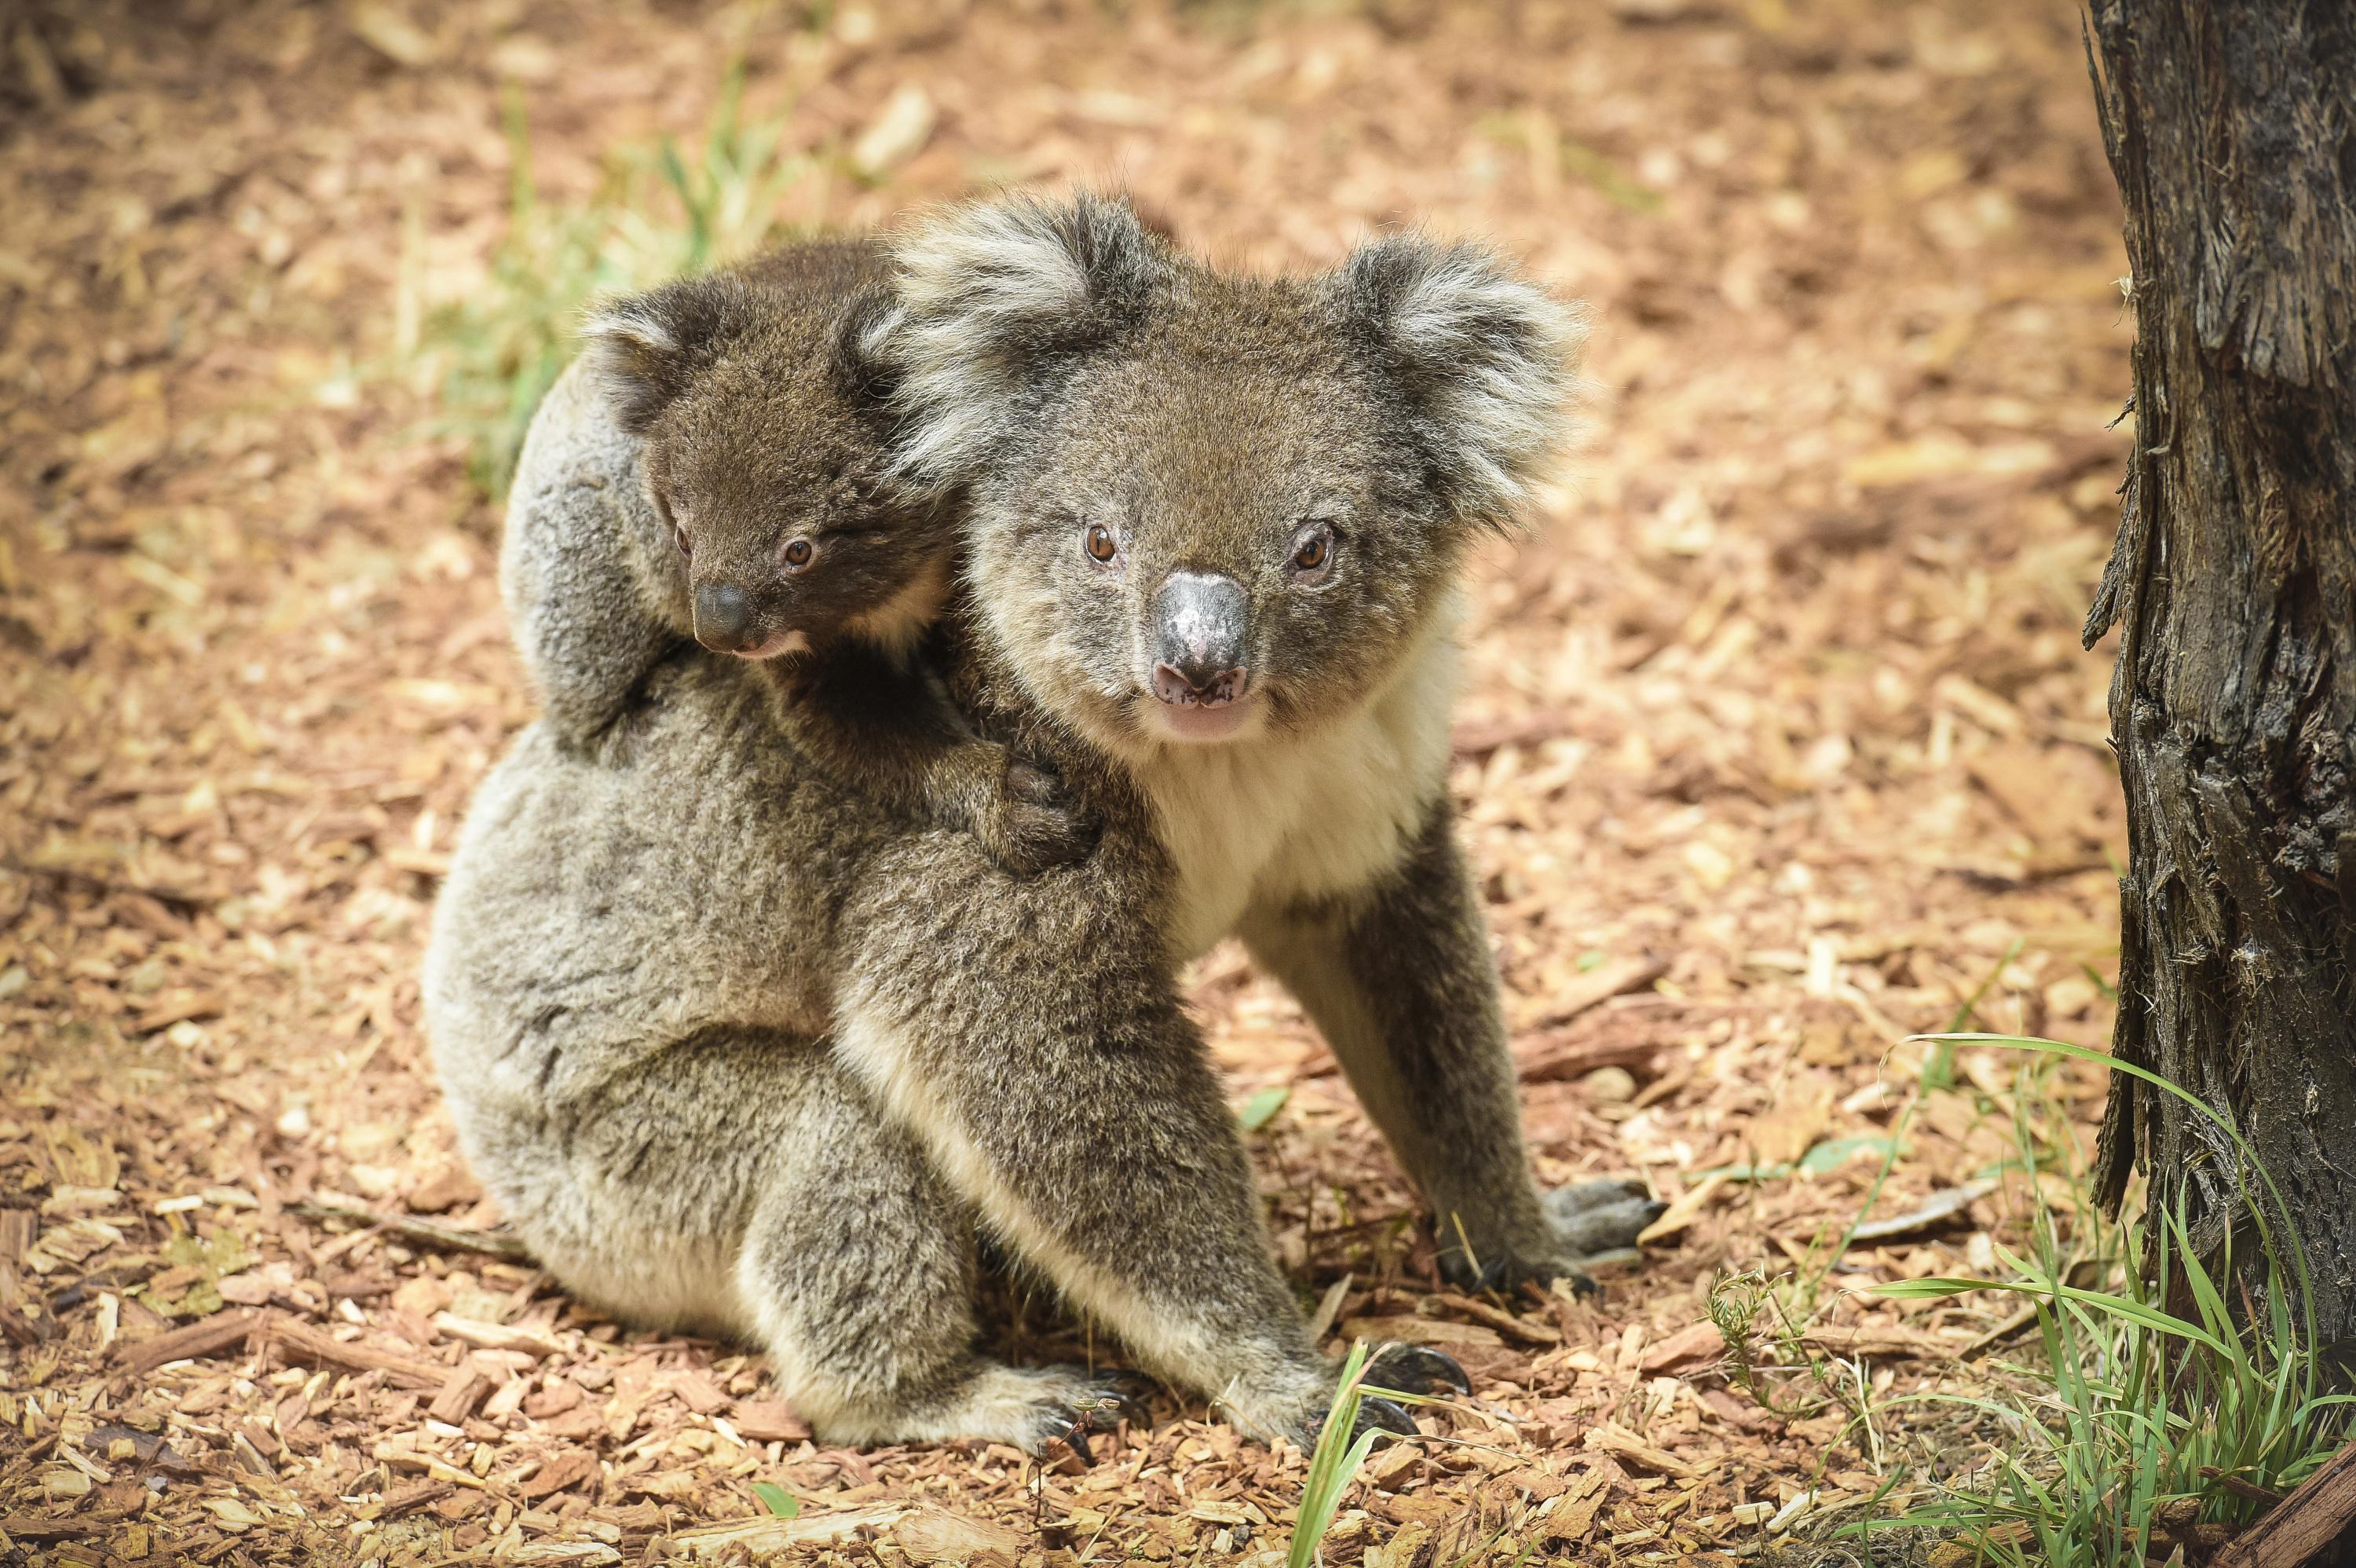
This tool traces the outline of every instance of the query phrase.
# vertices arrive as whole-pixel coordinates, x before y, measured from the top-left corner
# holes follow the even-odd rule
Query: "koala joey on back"
[[[552,485],[519,489],[511,507],[502,572],[519,637],[552,720],[578,740],[607,740],[654,668],[683,638],[760,666],[792,738],[824,765],[911,817],[969,829],[1010,869],[1032,873],[1085,852],[1093,837],[1049,774],[968,733],[912,656],[948,592],[956,524],[947,506],[892,474],[885,447],[887,371],[872,349],[888,310],[881,253],[870,243],[836,240],[787,246],[732,269],[682,280],[602,308],[587,324],[588,350],[551,401],[602,396],[636,455],[626,494],[609,498],[572,473]]]
[[[981,734],[1044,759],[1102,831],[1096,851],[1033,878],[1006,876],[974,837],[877,814],[846,776],[804,765],[790,713],[759,690],[766,668],[692,648],[652,659],[622,746],[572,741],[553,702],[483,783],[437,907],[423,988],[427,1025],[469,1158],[540,1260],[571,1288],[645,1322],[706,1325],[760,1342],[785,1393],[832,1443],[990,1436],[1036,1449],[1115,1391],[1076,1371],[1007,1367],[974,1349],[973,1248],[980,1231],[1118,1335],[1150,1371],[1208,1395],[1247,1430],[1312,1442],[1335,1381],[1271,1255],[1242,1137],[1179,986],[1180,966],[1230,932],[1302,999],[1433,1212],[1445,1271],[1463,1283],[1584,1282],[1583,1258],[1630,1243],[1658,1206],[1617,1181],[1540,1194],[1532,1182],[1481,902],[1455,838],[1446,773],[1460,574],[1472,539],[1505,523],[1546,457],[1571,384],[1576,323],[1487,252],[1417,239],[1376,240],[1323,274],[1256,279],[1214,270],[1145,229],[1121,202],[984,202],[923,222],[894,246],[874,353],[894,414],[891,472],[963,499],[961,589],[943,610],[937,649],[957,703]],[[613,513],[638,459],[613,401],[566,384],[537,416],[519,485]],[[527,658],[546,688],[558,654],[610,674],[595,639],[551,635],[611,610],[557,558],[509,551],[507,589]],[[1455,1381],[1442,1358],[1404,1350],[1374,1381],[1409,1389]],[[682,560],[651,504],[623,528],[640,560]]]

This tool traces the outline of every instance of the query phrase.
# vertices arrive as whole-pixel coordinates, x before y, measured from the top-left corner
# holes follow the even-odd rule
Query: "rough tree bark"
[[[2123,195],[2136,339],[2133,357],[2136,437],[2115,549],[2085,629],[2088,646],[2115,624],[2123,632],[2110,703],[2130,826],[2115,1055],[2173,1079],[2234,1120],[2296,1211],[2313,1277],[2318,1326],[2324,1342],[2356,1340],[2356,4],[2349,0],[2094,0],[2088,46],[2110,162]],[[2099,1197],[2115,1209],[2136,1164],[2150,1177],[2154,1205],[2185,1203],[2201,1249],[2249,1241],[2240,1161],[2229,1137],[2175,1101],[2115,1073],[2098,1156]]]

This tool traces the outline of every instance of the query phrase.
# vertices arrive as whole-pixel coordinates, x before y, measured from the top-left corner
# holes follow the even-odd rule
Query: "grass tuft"
[[[2326,1392],[2308,1315],[2306,1265],[2280,1194],[2244,1144],[2241,1147],[2270,1205],[2243,1182],[2261,1253],[2262,1289],[2242,1290],[2228,1236],[2219,1255],[2203,1261],[2179,1208],[2110,1227],[2084,1202],[2077,1206],[2084,1233],[2066,1249],[2045,1203],[2033,1204],[2032,1256],[1998,1249],[2010,1281],[1938,1277],[1880,1284],[1877,1295],[1916,1300],[1992,1289],[2021,1296],[2032,1305],[2040,1356],[2033,1362],[1997,1362],[2005,1380],[1985,1397],[1929,1391],[1898,1403],[1944,1403],[1995,1418],[2010,1439],[1972,1474],[1907,1513],[1852,1529],[1929,1528],[1950,1535],[1992,1568],[2141,1568],[2159,1556],[2220,1545],[2327,1461],[2350,1432],[2351,1397]],[[1956,1034],[1936,1043],[1993,1046],[2094,1061],[2150,1080],[2232,1130],[2210,1106],[2144,1070],[2069,1044],[2001,1036]],[[2033,1170],[2039,1162],[2025,1114],[2016,1113],[2022,1158]],[[2090,1258],[2100,1262],[2093,1284],[2080,1284]],[[2135,1259],[2148,1259],[2153,1287]]]
[[[1287,1555],[1287,1568],[1309,1568],[1320,1562],[1319,1548],[1332,1524],[1345,1489],[1383,1433],[1373,1429],[1353,1435],[1360,1406],[1367,1392],[1361,1383],[1369,1349],[1363,1340],[1354,1344],[1344,1363],[1334,1401],[1312,1455],[1297,1521]]]

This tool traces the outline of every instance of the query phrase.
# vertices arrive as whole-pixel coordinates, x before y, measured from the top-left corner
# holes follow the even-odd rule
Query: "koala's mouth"
[[[1255,694],[1248,693],[1239,698],[1213,706],[1194,703],[1175,704],[1159,701],[1149,704],[1148,710],[1155,716],[1149,720],[1165,738],[1189,743],[1218,742],[1236,738],[1252,726],[1259,706]]]
[[[762,643],[753,647],[732,650],[735,656],[751,661],[764,660],[792,653],[808,652],[810,646],[808,635],[797,629],[773,633]]]

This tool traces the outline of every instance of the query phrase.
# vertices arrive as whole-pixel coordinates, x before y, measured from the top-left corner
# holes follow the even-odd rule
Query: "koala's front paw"
[[[976,818],[972,829],[987,853],[1016,876],[1028,877],[1085,858],[1096,846],[1100,827],[1091,813],[1069,795],[1058,776],[1027,761],[1010,758],[996,794]]]
[[[1485,1253],[1471,1258],[1462,1248],[1442,1247],[1439,1262],[1442,1277],[1455,1288],[1473,1292],[1511,1292],[1526,1283],[1544,1288],[1558,1281],[1569,1284],[1579,1296],[1599,1296],[1601,1287],[1584,1271],[1582,1255],[1559,1245],[1541,1245],[1523,1251]]]
[[[1129,1371],[1092,1375],[1075,1366],[1055,1370],[1075,1384],[1064,1398],[1049,1400],[1036,1408],[1039,1420],[1032,1440],[1022,1445],[1033,1455],[1044,1451],[1051,1441],[1060,1441],[1087,1465],[1096,1460],[1089,1440],[1091,1434],[1113,1433],[1123,1420],[1141,1427],[1147,1424],[1148,1413],[1145,1403],[1151,1387],[1151,1381]]]
[[[1568,1248],[1578,1256],[1591,1257],[1634,1246],[1641,1232],[1663,1213],[1668,1206],[1652,1197],[1643,1183],[1630,1179],[1603,1179],[1555,1189],[1544,1195],[1541,1205]]]
[[[1151,1385],[1133,1373],[1093,1373],[1073,1366],[1018,1369],[993,1365],[970,1380],[952,1398],[914,1422],[903,1421],[891,1429],[890,1441],[922,1441],[957,1436],[1005,1442],[1036,1456],[1061,1442],[1087,1462],[1094,1462],[1089,1435],[1112,1431],[1123,1418],[1141,1424],[1145,1418],[1144,1393]]]
[[[1601,1289],[1584,1266],[1587,1262],[1634,1247],[1638,1236],[1667,1206],[1651,1198],[1642,1182],[1609,1179],[1556,1189],[1540,1200],[1547,1231],[1523,1246],[1485,1249],[1450,1245],[1443,1232],[1440,1260],[1442,1275],[1461,1288],[1510,1290],[1526,1283],[1544,1287],[1560,1280],[1580,1296],[1600,1295]]]
[[[1470,1395],[1471,1381],[1453,1358],[1424,1347],[1393,1344],[1378,1349],[1365,1367],[1360,1380],[1362,1388],[1425,1396]],[[1376,1429],[1401,1436],[1416,1436],[1419,1431],[1408,1406],[1369,1392],[1361,1398],[1350,1440]],[[1332,1411],[1330,1405],[1315,1413],[1307,1424],[1305,1446],[1312,1448]]]

